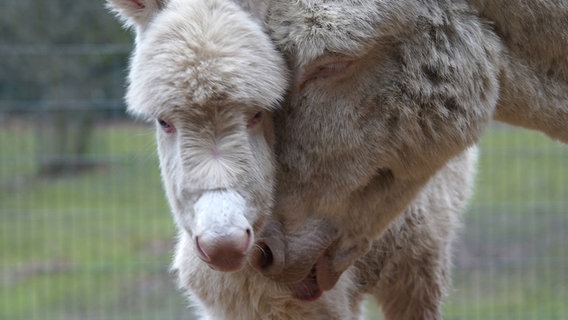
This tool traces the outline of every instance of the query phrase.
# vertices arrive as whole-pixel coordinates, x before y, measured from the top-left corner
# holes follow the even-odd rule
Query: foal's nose
[[[250,229],[243,230],[239,229],[221,235],[208,233],[195,237],[195,244],[196,250],[200,258],[215,270],[226,272],[235,271],[241,267],[252,245],[252,233]]]
[[[193,225],[195,250],[200,259],[216,270],[225,272],[237,270],[241,268],[254,243],[254,234],[251,227],[253,223],[248,221],[247,217],[253,220],[250,208],[244,198],[234,189],[209,190],[202,194],[194,205],[195,225]]]

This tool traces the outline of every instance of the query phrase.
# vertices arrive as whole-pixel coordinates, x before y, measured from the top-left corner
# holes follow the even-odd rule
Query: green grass
[[[53,319],[191,319],[185,300],[175,287],[166,271],[170,263],[175,231],[161,187],[152,129],[146,126],[127,124],[109,124],[97,126],[89,156],[99,160],[100,165],[91,171],[55,178],[37,177],[38,133],[30,123],[20,122],[0,127],[0,319],[18,320]],[[478,180],[474,200],[464,218],[464,227],[457,245],[453,288],[445,308],[445,319],[568,319],[568,281],[568,186],[568,148],[536,133],[496,125],[483,139]],[[378,308],[370,303],[369,319],[380,319]]]
[[[446,309],[446,319],[568,319],[568,281],[568,250],[566,246],[568,239],[568,146],[551,140],[538,133],[497,125],[481,142],[482,151],[476,193],[470,209],[464,219],[464,229],[457,246],[457,266],[454,278],[454,289]]]
[[[457,242],[453,286],[444,308],[444,319],[490,319],[568,319],[568,247],[568,146],[551,140],[539,133],[498,125],[494,125],[481,141],[479,168],[474,197],[468,211],[463,217],[464,225]],[[382,319],[379,308],[371,302],[369,306],[368,320]]]
[[[542,205],[548,207],[559,202],[565,204],[567,194],[566,183],[568,179],[568,147],[552,140],[539,133],[502,126],[493,127],[490,133],[485,135],[482,140],[478,182],[476,189],[475,204],[486,204],[491,206],[516,204],[522,212],[531,211],[532,205]]]
[[[98,126],[94,136],[96,149],[90,151],[90,156],[103,159],[100,166],[88,172],[55,178],[39,177],[31,159],[36,159],[34,143],[37,133],[22,127],[11,128],[9,132],[0,132],[1,137],[17,136],[17,139],[0,138],[0,150],[11,150],[0,155],[0,220],[0,319],[144,319],[179,318],[186,313],[184,299],[176,290],[167,272],[173,247],[174,227],[161,187],[154,147],[152,129],[142,126],[122,125]]]

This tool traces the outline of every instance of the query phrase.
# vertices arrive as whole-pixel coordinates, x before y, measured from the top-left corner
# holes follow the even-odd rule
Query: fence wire
[[[1,44],[0,57],[4,62],[0,74],[0,319],[23,320],[43,319],[192,319],[193,315],[181,293],[177,291],[168,273],[175,233],[160,183],[152,129],[125,116],[122,102],[128,47],[122,44],[97,45],[19,45]],[[455,251],[454,285],[444,309],[445,319],[568,319],[568,158],[568,146],[554,142],[540,134],[495,124],[481,141],[481,155],[475,197],[463,219],[464,224]],[[372,307],[368,319],[379,319],[376,307]]]

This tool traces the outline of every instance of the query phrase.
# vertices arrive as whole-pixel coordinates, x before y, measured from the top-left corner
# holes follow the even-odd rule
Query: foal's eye
[[[158,119],[157,121],[160,126],[165,133],[171,133],[175,132],[175,127],[168,122],[162,119]]]
[[[262,119],[263,114],[262,111],[258,111],[252,116],[248,119],[247,123],[247,127],[251,127],[254,126],[259,123]]]

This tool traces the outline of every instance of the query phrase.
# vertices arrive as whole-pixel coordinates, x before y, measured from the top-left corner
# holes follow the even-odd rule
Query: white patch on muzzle
[[[254,237],[251,225],[246,218],[247,209],[246,201],[239,193],[232,189],[205,191],[194,205],[194,211],[196,216],[194,234],[194,245],[200,258],[214,268],[221,271],[233,271],[240,268],[254,242]]]

